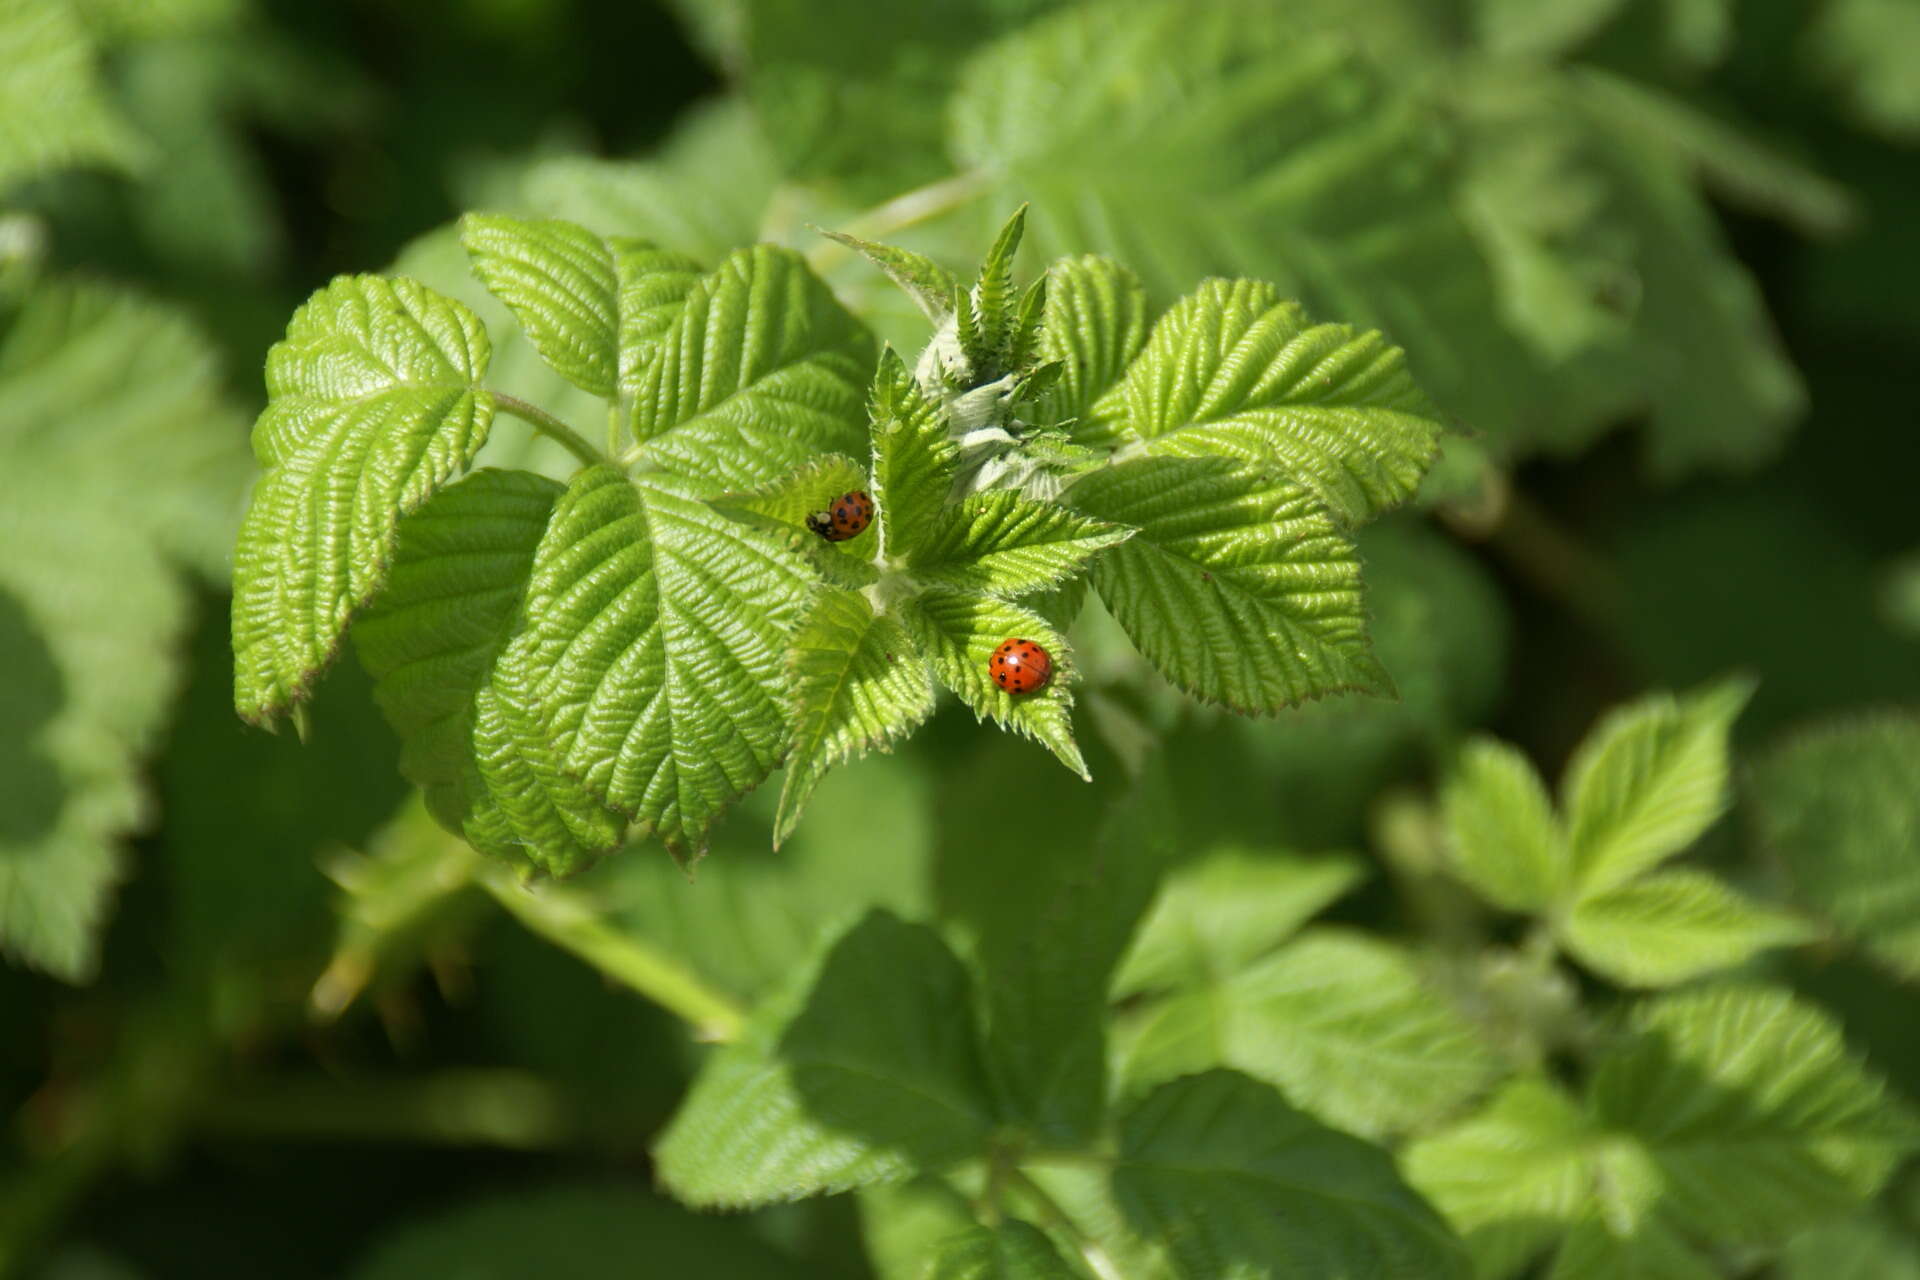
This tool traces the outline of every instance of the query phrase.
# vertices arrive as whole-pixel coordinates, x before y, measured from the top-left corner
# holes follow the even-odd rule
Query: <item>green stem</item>
[[[1101,1280],[1125,1280],[1124,1276],[1110,1255],[1095,1241],[1088,1237],[1051,1195],[1019,1168],[1010,1168],[1007,1173],[1008,1184],[1018,1190],[1030,1203],[1043,1224],[1071,1241],[1090,1271]]]
[[[906,192],[852,218],[840,230],[859,239],[876,240],[918,224],[962,206],[984,193],[988,187],[987,175],[978,171],[966,171]],[[807,260],[816,271],[823,272],[853,251],[836,241],[828,241],[808,251]]]
[[[673,957],[609,926],[589,905],[568,891],[547,885],[537,892],[527,889],[500,871],[489,869],[480,876],[485,889],[527,928],[575,955],[691,1024],[698,1039],[725,1044],[739,1037],[746,1015],[732,999],[711,987]]]
[[[607,456],[564,422],[536,406],[512,396],[496,391],[491,393],[497,410],[519,418],[533,426],[536,431],[556,441],[589,466],[608,462]]]

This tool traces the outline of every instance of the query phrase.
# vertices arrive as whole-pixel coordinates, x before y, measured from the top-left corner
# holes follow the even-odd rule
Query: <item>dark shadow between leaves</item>
[[[12,595],[0,590],[0,847],[32,845],[53,831],[64,803],[65,790],[59,770],[47,751],[44,735],[65,702],[65,684],[52,652],[22,604]]]

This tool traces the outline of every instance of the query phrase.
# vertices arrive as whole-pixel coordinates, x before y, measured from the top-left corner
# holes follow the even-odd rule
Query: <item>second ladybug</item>
[[[857,536],[869,527],[874,514],[874,502],[866,491],[853,490],[843,494],[833,500],[828,509],[809,514],[805,519],[808,528],[830,542],[844,541]]]
[[[1052,676],[1052,659],[1046,648],[1028,639],[1016,637],[1004,640],[994,651],[988,662],[989,677],[1006,692],[1016,695],[1033,693],[1045,687]]]

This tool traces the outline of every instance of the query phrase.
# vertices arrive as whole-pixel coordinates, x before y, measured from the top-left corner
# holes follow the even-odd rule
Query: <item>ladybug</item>
[[[870,524],[875,510],[872,498],[864,491],[854,490],[843,494],[833,500],[828,509],[810,514],[805,519],[808,528],[830,542],[844,541],[860,535]]]
[[[1051,656],[1044,647],[1028,639],[1015,637],[1006,639],[996,648],[987,665],[990,677],[1004,690],[1017,696],[1037,692],[1049,683],[1053,668]]]

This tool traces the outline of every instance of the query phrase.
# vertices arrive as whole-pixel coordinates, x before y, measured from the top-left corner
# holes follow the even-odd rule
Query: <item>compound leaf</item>
[[[707,828],[727,804],[759,784],[778,760],[786,741],[785,632],[802,600],[807,578],[799,562],[767,536],[730,520],[695,499],[688,485],[658,474],[639,482],[606,465],[582,469],[561,498],[536,554],[526,600],[527,630],[506,661],[513,677],[523,682],[565,769],[582,780],[593,795],[661,837],[677,855],[700,851]]]
[[[874,361],[873,339],[793,251],[759,244],[730,254],[717,270],[691,287],[672,325],[658,336],[659,351],[641,367],[634,384],[631,429],[643,463],[730,488],[751,487],[789,470],[819,452],[859,453],[865,438],[864,394]]]
[[[1112,443],[1119,437],[1120,422],[1087,417],[1096,400],[1120,379],[1147,341],[1147,298],[1136,274],[1110,258],[1084,255],[1055,262],[1048,270],[1048,292],[1039,342],[1039,361],[1061,363],[1059,379],[1040,400],[1039,420],[1048,423],[1071,423],[1075,438],[1086,443]]]
[[[1753,774],[1748,794],[1761,840],[1787,865],[1801,901],[1898,973],[1910,979],[1920,978],[1920,789],[1920,717],[1884,714],[1822,725],[1792,740],[1766,757]]]
[[[1135,1232],[1162,1247],[1169,1273],[1184,1280],[1212,1280],[1218,1276],[1271,1277],[1309,1275],[1337,1280],[1383,1276],[1466,1277],[1466,1255],[1439,1217],[1402,1181],[1386,1151],[1317,1123],[1288,1104],[1278,1091],[1234,1071],[1215,1070],[1163,1085],[1124,1113],[1113,1183],[1120,1209]]]
[[[793,638],[789,671],[794,709],[794,727],[774,833],[776,845],[790,834],[812,789],[831,766],[907,735],[932,713],[935,698],[925,662],[913,638],[894,617],[876,614],[866,597],[853,591],[825,589],[816,594]]]
[[[1122,381],[1091,407],[1090,418],[1124,436],[1149,441],[1154,453],[1178,456],[1225,455],[1279,471],[1314,492],[1335,516],[1349,523],[1363,522],[1408,499],[1437,454],[1442,425],[1406,370],[1404,354],[1375,333],[1335,324],[1311,324],[1298,304],[1283,300],[1273,285],[1247,280],[1210,280],[1163,315]]]
[[[917,578],[958,588],[1015,597],[1045,590],[1081,573],[1099,552],[1124,542],[1134,531],[1093,519],[1056,504],[1032,500],[1005,489],[978,492],[945,507],[909,560]]]
[[[1816,932],[1801,920],[1751,901],[1709,874],[1691,870],[1671,870],[1648,875],[1605,891],[1579,898],[1559,929],[1570,953],[1590,969],[1627,986],[1652,987],[1673,985],[1705,973],[1742,964],[1763,949],[1808,941]]]
[[[1197,697],[1250,713],[1267,713],[1342,689],[1389,692],[1391,681],[1372,654],[1365,630],[1358,557],[1307,489],[1221,459],[1142,458],[1090,473],[1071,487],[1066,498],[1077,510],[1139,531],[1095,562],[1094,585],[1133,643],[1174,684]]]
[[[306,699],[316,676],[329,664],[351,619],[383,586],[396,543],[398,522],[468,464],[485,440],[494,407],[492,396],[478,385],[491,355],[486,333],[470,310],[407,279],[341,277],[304,303],[267,359],[268,404],[253,429],[254,452],[265,470],[255,486],[235,551],[233,625],[236,706],[242,717],[265,726]]]
[[[1452,870],[1490,902],[1513,911],[1537,911],[1556,903],[1570,887],[1570,857],[1565,833],[1537,771],[1520,752],[1495,740],[1479,737],[1465,746],[1441,794]]]
[[[741,1040],[720,1050],[707,1062],[654,1150],[660,1178],[679,1199],[700,1208],[747,1206],[907,1179],[977,1152],[990,1130],[992,1111],[976,1052],[968,975],[933,931],[873,911],[757,1010]]]

